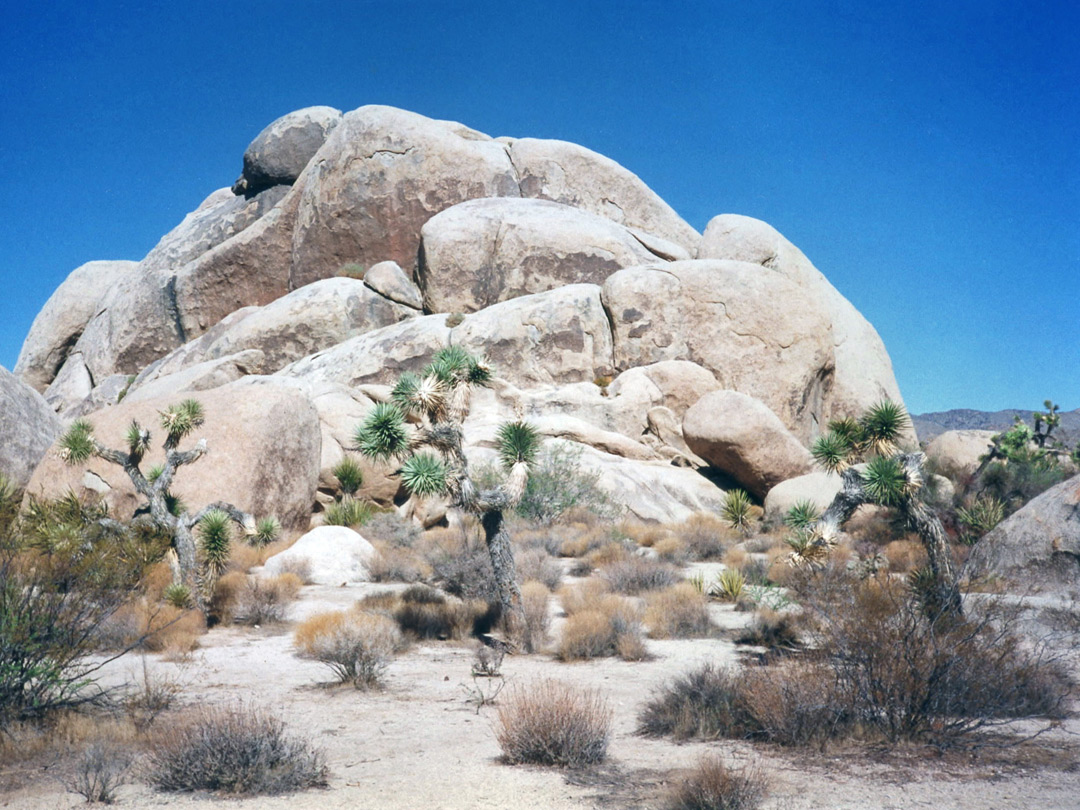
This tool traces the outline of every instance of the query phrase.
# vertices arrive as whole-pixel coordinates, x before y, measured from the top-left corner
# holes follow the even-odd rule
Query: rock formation
[[[722,502],[718,480],[734,481],[762,498],[773,484],[808,471],[806,447],[832,418],[857,414],[883,397],[900,399],[888,357],[875,331],[798,249],[765,223],[731,214],[715,217],[701,236],[629,170],[585,148],[561,141],[491,137],[462,125],[378,105],[346,113],[318,106],[288,114],[263,129],[244,153],[242,174],[232,188],[215,191],[139,262],[93,262],[74,271],[37,317],[15,370],[66,419],[87,415],[104,437],[138,412],[150,423],[163,402],[195,393],[205,402],[211,455],[199,465],[204,487],[251,487],[259,493],[221,492],[252,512],[272,511],[294,526],[304,525],[318,489],[333,492],[332,466],[350,450],[352,428],[403,371],[422,367],[438,349],[455,344],[488,356],[497,374],[492,388],[478,394],[465,435],[471,452],[490,453],[493,426],[505,418],[529,418],[549,437],[582,449],[581,463],[642,518],[673,521]],[[126,506],[123,481],[106,480],[104,469],[73,478],[47,458],[33,479],[47,493],[73,484],[106,491],[114,506]],[[391,469],[368,467],[364,494],[389,504],[400,495]]]

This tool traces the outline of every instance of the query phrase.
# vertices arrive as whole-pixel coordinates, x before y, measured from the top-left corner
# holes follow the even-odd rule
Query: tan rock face
[[[338,109],[322,106],[314,106],[292,112],[275,120],[260,132],[244,152],[242,174],[232,189],[234,193],[250,195],[279,184],[291,184],[295,181],[324,142],[329,132],[340,122],[342,114]]]
[[[367,269],[363,279],[364,283],[371,289],[389,300],[417,310],[423,309],[422,296],[417,286],[413,283],[396,262],[387,261],[378,263]]]
[[[91,261],[74,270],[50,297],[35,319],[24,343],[13,372],[37,391],[44,392],[63,364],[74,343],[78,340],[90,319],[97,313],[101,301],[111,287],[122,278],[136,271],[139,263],[130,261]]]
[[[610,331],[600,298],[600,289],[597,285],[580,284],[562,287],[556,290],[506,301],[469,316],[452,331],[451,343],[462,346],[475,354],[485,354],[495,367],[497,375],[518,386],[589,381],[611,373],[612,348]]]
[[[801,441],[808,441],[818,432],[831,383],[834,364],[831,326],[811,295],[790,280],[749,263],[730,261],[688,261],[616,271],[604,284],[602,297],[614,331],[615,365],[620,370],[667,360],[689,360],[710,371],[724,389],[739,391],[762,400]]]
[[[701,236],[637,176],[611,159],[578,145],[564,141],[522,138],[510,141],[510,155],[520,180],[521,196],[553,201],[585,210],[632,229],[638,229],[676,244],[694,256]]]
[[[831,323],[835,366],[833,382],[825,403],[825,421],[861,414],[869,407],[885,399],[903,404],[889,357],[877,332],[855,308],[814,266],[801,251],[767,223],[745,216],[725,214],[713,218],[708,224],[697,254],[698,259],[720,259],[750,262],[782,275],[803,287],[815,301],[814,306],[825,313]]]
[[[304,394],[287,386],[270,382],[256,387],[228,385],[197,395],[205,411],[205,423],[180,446],[185,449],[205,437],[210,451],[200,461],[179,471],[172,489],[192,510],[222,499],[258,516],[275,514],[286,528],[307,528],[319,471],[320,445],[319,421],[315,408]],[[33,473],[28,491],[55,498],[70,489],[82,493],[87,470],[98,480],[94,488],[104,491],[112,516],[128,520],[141,502],[122,468],[96,459],[80,466],[67,466],[52,449]],[[165,397],[141,402],[125,402],[90,416],[96,438],[108,447],[123,448],[125,430],[134,418],[152,431],[152,448],[142,468],[163,461],[159,412],[180,398]]]
[[[764,506],[766,518],[781,520],[791,508],[801,501],[809,500],[823,513],[841,490],[842,482],[840,475],[819,470],[811,472],[782,481],[771,488],[765,497]]]
[[[810,452],[786,428],[777,416],[761,401],[736,391],[722,390],[707,394],[687,411],[683,423],[683,434],[690,449],[713,466],[734,478],[752,494],[762,499],[777,483],[812,471],[813,462]]]
[[[422,225],[437,213],[460,202],[479,197],[519,196],[517,177],[504,146],[492,140],[464,136],[451,125],[391,107],[367,106],[345,114],[296,185],[302,192],[293,244],[291,286],[295,288],[335,273],[344,263],[355,262],[367,266],[390,259],[410,273],[415,269]]]
[[[5,368],[0,367],[0,437],[0,472],[7,476],[18,488],[26,485],[32,473],[62,428],[59,419],[40,394]]]
[[[998,432],[987,430],[951,430],[938,435],[926,445],[925,452],[928,460],[932,460],[945,475],[955,479],[959,479],[973,474],[978,467],[982,456],[989,452],[992,438]]]
[[[577,283],[601,284],[613,271],[656,259],[629,231],[609,220],[576,208],[542,200],[507,198],[468,200],[433,216],[421,229],[421,258],[417,274],[427,312],[474,312],[505,300]]]

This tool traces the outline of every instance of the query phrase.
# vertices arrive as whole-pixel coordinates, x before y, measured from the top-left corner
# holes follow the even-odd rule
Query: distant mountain
[[[1005,410],[990,412],[967,409],[954,409],[946,411],[912,415],[912,420],[921,442],[929,441],[941,433],[950,430],[976,429],[981,430],[1005,430],[1012,426],[1016,416],[1031,426],[1034,410]],[[1068,412],[1059,412],[1061,419],[1060,425],[1054,431],[1052,438],[1057,439],[1071,446],[1080,440],[1080,409]]]

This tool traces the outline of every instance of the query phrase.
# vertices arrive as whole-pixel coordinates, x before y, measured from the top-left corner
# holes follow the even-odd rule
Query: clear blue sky
[[[767,220],[788,236],[877,327],[891,354],[902,391],[912,412],[954,408],[1036,407],[1050,395],[1067,410],[1080,407],[1080,8],[1075,0],[715,2],[277,2],[81,2],[14,3],[0,25],[0,144],[4,192],[0,197],[0,365],[11,368],[35,313],[68,272],[89,259],[138,259],[208,193],[235,180],[246,144],[271,120],[293,109],[322,103],[346,110],[377,102],[462,122],[493,135],[552,137],[578,142],[616,159],[640,176],[699,230],[718,213],[740,213]]]

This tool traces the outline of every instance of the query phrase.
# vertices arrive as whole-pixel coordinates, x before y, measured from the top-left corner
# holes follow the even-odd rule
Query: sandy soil
[[[615,711],[615,727],[607,765],[589,773],[569,774],[558,770],[501,765],[493,728],[495,707],[478,710],[466,700],[474,649],[469,644],[435,643],[417,645],[391,663],[383,690],[368,692],[326,685],[328,669],[294,655],[288,629],[219,628],[208,634],[189,662],[174,663],[150,656],[151,671],[185,682],[185,703],[247,700],[279,712],[292,731],[306,735],[324,749],[331,771],[329,788],[276,797],[226,801],[233,808],[473,810],[613,808],[660,808],[665,786],[704,751],[719,751],[730,763],[758,762],[772,784],[765,808],[896,809],[932,807],[983,810],[1014,808],[1080,808],[1080,774],[1075,765],[1080,723],[1074,720],[1042,739],[1063,746],[1040,764],[1015,753],[983,756],[972,762],[960,758],[940,759],[921,751],[889,756],[862,751],[831,755],[792,753],[724,741],[678,745],[634,735],[637,712],[656,687],[704,661],[732,662],[737,654],[728,631],[713,639],[647,642],[654,659],[634,664],[610,659],[565,665],[546,655],[506,657],[502,669],[512,688],[525,686],[537,678],[552,677],[603,690]],[[81,805],[81,797],[65,792],[55,776],[62,762],[51,771],[13,780],[17,785],[0,796],[0,808],[71,808]],[[118,790],[121,807],[220,808],[224,799],[208,795],[160,794],[139,783]],[[347,606],[379,585],[342,588],[307,586],[290,614],[293,620],[327,608]],[[111,665],[106,679],[115,683],[142,677],[138,657],[128,657]],[[713,606],[717,624],[730,630],[746,620],[728,607]]]

